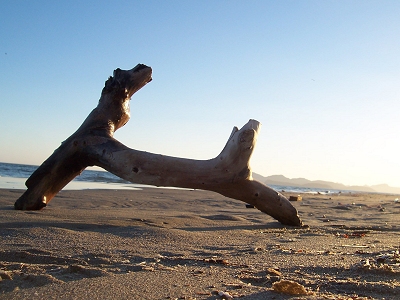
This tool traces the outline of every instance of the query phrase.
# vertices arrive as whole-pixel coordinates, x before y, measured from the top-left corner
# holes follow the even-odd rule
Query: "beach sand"
[[[0,194],[0,299],[229,299],[229,295],[235,298],[254,299],[400,299],[400,258],[398,253],[400,245],[400,203],[395,195],[344,193],[332,195],[320,195],[302,194],[303,201],[293,202],[306,226],[301,228],[285,226],[256,209],[246,208],[244,203],[207,191],[146,188],[142,190],[97,190],[61,191],[42,211],[15,211],[12,204],[24,191],[1,189]]]

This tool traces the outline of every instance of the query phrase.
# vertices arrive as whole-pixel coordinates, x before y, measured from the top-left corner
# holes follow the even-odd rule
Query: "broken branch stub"
[[[144,65],[137,65],[134,69],[124,71],[119,69],[115,70],[113,76],[106,81],[98,104],[75,133],[70,136],[26,181],[27,190],[15,203],[15,209],[36,210],[45,207],[60,190],[88,166],[96,165],[130,182],[159,186],[165,186],[209,190],[250,204],[284,224],[298,226],[302,224],[296,210],[287,198],[261,183],[252,179],[249,163],[257,138],[260,123],[252,119],[239,130],[235,127],[224,148],[217,157],[207,160],[197,160],[166,156],[130,149],[113,138],[114,132],[128,122],[130,116],[129,109],[129,101],[131,96],[142,87],[151,81],[151,68]]]

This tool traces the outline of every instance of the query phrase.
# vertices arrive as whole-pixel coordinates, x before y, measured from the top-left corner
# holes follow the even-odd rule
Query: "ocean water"
[[[141,189],[147,185],[135,184],[131,183],[120,178],[109,172],[101,170],[85,170],[63,189],[77,190],[86,189]],[[25,182],[29,177],[39,166],[21,164],[5,163],[0,163],[0,188],[15,189],[26,189]],[[271,185],[270,187],[280,192],[305,193],[318,194],[328,194],[342,192],[338,190],[327,190],[316,188],[310,188],[287,186],[279,186]]]
[[[86,189],[139,189],[143,187],[143,185],[133,184],[105,171],[85,170],[83,172],[67,185],[64,189],[68,189],[72,190],[79,189],[77,190]],[[3,163],[0,162],[0,188],[17,189],[26,189],[25,182],[38,167],[39,166],[21,164]]]

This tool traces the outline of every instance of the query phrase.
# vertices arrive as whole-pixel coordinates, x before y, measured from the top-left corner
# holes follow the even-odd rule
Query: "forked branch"
[[[114,76],[109,78],[105,85],[98,105],[87,118],[78,130],[65,141],[31,176],[26,182],[27,190],[15,203],[15,209],[37,210],[45,207],[60,190],[88,166],[96,165],[130,182],[159,186],[166,186],[209,190],[251,204],[284,224],[298,226],[302,224],[296,210],[287,198],[261,183],[252,179],[249,161],[256,142],[260,123],[252,119],[239,130],[235,127],[225,147],[217,157],[209,160],[194,160],[167,156],[140,151],[128,148],[113,138],[114,132],[129,120],[129,100],[132,95],[151,80],[151,68],[143,65],[139,65],[131,70],[125,71],[118,69],[114,71]]]

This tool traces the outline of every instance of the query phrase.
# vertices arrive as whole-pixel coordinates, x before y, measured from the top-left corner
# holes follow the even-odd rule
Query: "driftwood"
[[[159,186],[164,186],[210,190],[235,199],[241,200],[254,206],[284,224],[298,226],[302,224],[296,210],[287,198],[261,183],[252,179],[249,161],[255,145],[260,125],[257,121],[251,120],[239,130],[235,127],[232,132],[225,147],[217,157],[209,160],[195,160],[172,157],[140,151],[128,148],[113,138],[114,132],[127,123],[130,117],[129,100],[134,93],[152,80],[151,76],[152,72],[151,68],[141,64],[128,71],[117,69],[112,76],[106,81],[98,105],[89,115],[77,131],[70,136],[26,181],[27,190],[15,203],[15,209],[28,210],[37,210],[45,207],[60,190],[83,171],[86,167],[96,165],[130,182]]]

